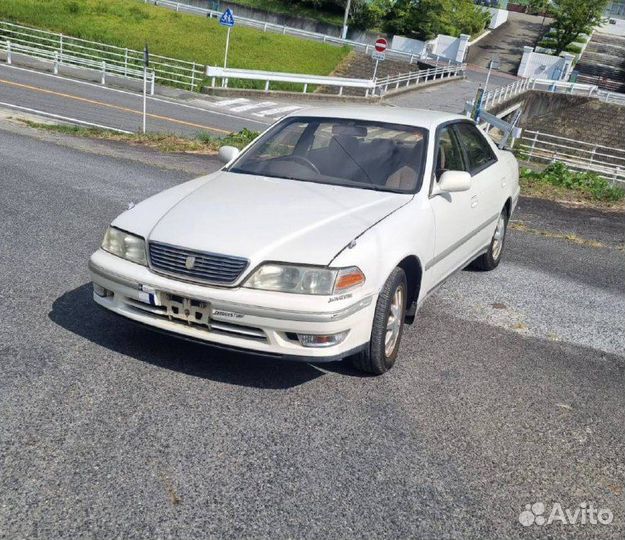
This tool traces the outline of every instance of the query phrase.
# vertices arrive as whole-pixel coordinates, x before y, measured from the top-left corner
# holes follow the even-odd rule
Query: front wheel
[[[505,242],[508,219],[508,214],[506,209],[504,208],[499,216],[494,234],[487,252],[482,255],[473,261],[471,265],[474,268],[479,270],[488,271],[495,269],[499,264],[501,260]]]
[[[389,370],[394,364],[397,356],[403,330],[407,299],[407,282],[405,272],[400,268],[395,268],[385,283],[379,295],[373,321],[371,339],[366,349],[357,355],[353,357],[353,364],[357,369],[374,374],[382,374]]]

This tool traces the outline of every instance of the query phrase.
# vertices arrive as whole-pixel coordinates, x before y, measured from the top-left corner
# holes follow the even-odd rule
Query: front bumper
[[[219,288],[181,281],[157,274],[145,267],[117,257],[99,249],[88,262],[92,283],[106,290],[106,296],[94,295],[94,300],[103,307],[117,314],[152,327],[163,332],[172,333],[184,338],[232,349],[249,351],[254,353],[303,360],[328,361],[336,360],[360,350],[370,339],[376,297],[372,294],[360,295],[329,302],[329,298],[260,291],[243,288]],[[149,294],[174,295],[210,305],[210,324],[197,324],[169,317],[164,307],[154,304]],[[346,331],[347,335],[341,343],[323,348],[307,347],[300,344],[296,334],[335,334]]]

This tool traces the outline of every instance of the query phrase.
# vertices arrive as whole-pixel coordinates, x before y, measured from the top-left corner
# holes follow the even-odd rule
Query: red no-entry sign
[[[388,46],[388,43],[386,39],[382,38],[378,38],[375,43],[375,48],[376,52],[380,53],[384,53]]]

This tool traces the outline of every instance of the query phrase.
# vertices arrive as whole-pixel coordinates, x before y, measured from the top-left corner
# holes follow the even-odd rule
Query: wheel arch
[[[406,321],[409,325],[414,321],[418,299],[423,277],[423,268],[421,262],[417,256],[410,255],[403,258],[396,266],[403,269],[406,276],[408,286],[406,308]]]
[[[510,197],[508,197],[504,205],[504,209],[505,209],[507,214],[507,218],[510,218],[511,214],[512,204],[512,198]]]

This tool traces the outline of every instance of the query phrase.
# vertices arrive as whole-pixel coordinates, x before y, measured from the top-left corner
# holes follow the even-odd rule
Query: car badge
[[[196,258],[193,256],[187,256],[185,262],[185,267],[189,270],[193,269],[196,261]]]

